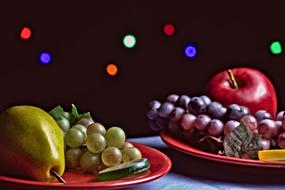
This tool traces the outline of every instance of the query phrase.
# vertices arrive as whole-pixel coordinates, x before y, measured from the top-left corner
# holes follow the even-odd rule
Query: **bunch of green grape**
[[[66,168],[79,171],[96,173],[102,169],[109,167],[115,166],[120,164],[140,159],[143,157],[139,149],[129,142],[126,141],[126,137],[125,133],[123,129],[119,127],[110,127],[107,131],[101,123],[95,122],[90,118],[82,118],[75,123],[74,125],[70,126],[69,120],[65,118],[60,118],[62,119],[56,121],[63,131],[65,144],[66,145],[65,152],[65,160]]]

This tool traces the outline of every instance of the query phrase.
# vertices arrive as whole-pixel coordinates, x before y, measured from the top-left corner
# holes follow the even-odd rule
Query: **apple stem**
[[[53,174],[54,176],[59,182],[63,183],[67,183],[56,171],[52,169],[51,172],[52,176]]]
[[[236,80],[234,76],[232,71],[230,70],[232,69],[228,69],[227,72],[230,80],[230,84],[232,88],[237,89],[238,87],[237,81]]]

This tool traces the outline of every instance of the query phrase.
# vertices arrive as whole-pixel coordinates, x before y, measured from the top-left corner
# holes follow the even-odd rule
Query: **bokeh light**
[[[173,36],[175,32],[175,26],[173,24],[169,23],[165,24],[163,27],[163,31],[165,35],[169,36]]]
[[[271,53],[277,55],[282,53],[283,49],[282,50],[282,45],[280,41],[273,41],[270,45],[270,49]]]
[[[108,64],[106,68],[107,75],[108,73],[110,76],[114,76],[117,75],[118,71],[118,67],[114,64]]]
[[[20,33],[20,38],[23,40],[28,40],[30,38],[32,33],[30,28],[26,27],[23,27]]]
[[[184,51],[185,55],[189,58],[194,58],[197,54],[197,50],[195,46],[196,45],[191,44],[186,46]]]
[[[49,64],[51,62],[52,58],[51,54],[48,52],[42,52],[41,54],[40,52],[39,61],[43,64]]]
[[[129,35],[125,35],[123,39],[123,43],[126,48],[133,48],[136,44],[136,39],[134,35],[128,34]]]

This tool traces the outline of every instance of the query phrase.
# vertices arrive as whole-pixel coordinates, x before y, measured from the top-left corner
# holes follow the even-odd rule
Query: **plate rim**
[[[172,166],[172,163],[170,158],[166,155],[160,151],[156,149],[143,144],[138,143],[131,141],[127,141],[132,143],[136,147],[140,149],[144,149],[146,151],[150,151],[161,158],[159,159],[160,163],[163,159],[166,163],[157,171],[153,174],[152,173],[145,177],[132,180],[126,179],[122,179],[118,180],[101,182],[79,183],[68,183],[64,184],[60,183],[52,183],[37,181],[21,179],[2,175],[0,173],[0,183],[12,185],[19,185],[23,188],[30,187],[37,188],[41,188],[74,189],[78,189],[76,188],[85,189],[89,188],[106,189],[115,189],[134,186],[155,180],[167,174],[170,170]],[[150,161],[150,165],[154,164]]]
[[[284,169],[285,167],[285,162],[283,163],[271,162],[267,162],[258,160],[246,159],[231,157],[224,156],[206,152],[195,148],[191,146],[185,142],[180,141],[182,140],[177,139],[166,132],[162,131],[160,134],[161,139],[170,147],[174,149],[179,151],[192,156],[204,159],[218,162],[222,163],[233,164],[243,166],[247,166],[267,168],[271,168]]]

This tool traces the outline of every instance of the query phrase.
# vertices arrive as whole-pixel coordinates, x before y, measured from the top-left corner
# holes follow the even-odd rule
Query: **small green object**
[[[98,173],[98,177],[97,180],[100,181],[107,181],[116,180],[125,177],[131,176],[145,171],[149,169],[150,167],[150,165],[148,159],[144,158],[137,160],[131,162],[123,163],[119,165],[107,168],[107,169],[102,170]]]
[[[282,46],[280,42],[279,41],[275,41],[271,43],[270,48],[271,53],[276,55],[281,54],[283,50],[282,51]]]
[[[71,127],[73,125],[74,125],[79,118],[79,114],[75,105],[73,104],[71,104],[70,120]]]
[[[50,115],[56,120],[58,120],[62,117],[64,117],[64,109],[59,105],[57,106],[50,111],[49,112]]]
[[[134,47],[136,43],[136,39],[134,35],[129,34],[125,36],[124,35],[123,42],[124,46],[127,48],[133,48]]]
[[[83,118],[92,119],[90,112],[88,112],[81,114],[78,111],[75,105],[73,104],[71,104],[71,112],[67,112],[59,105],[52,109],[49,113],[55,120],[61,120],[62,118],[63,117],[69,120],[71,126],[75,124],[79,119]]]

